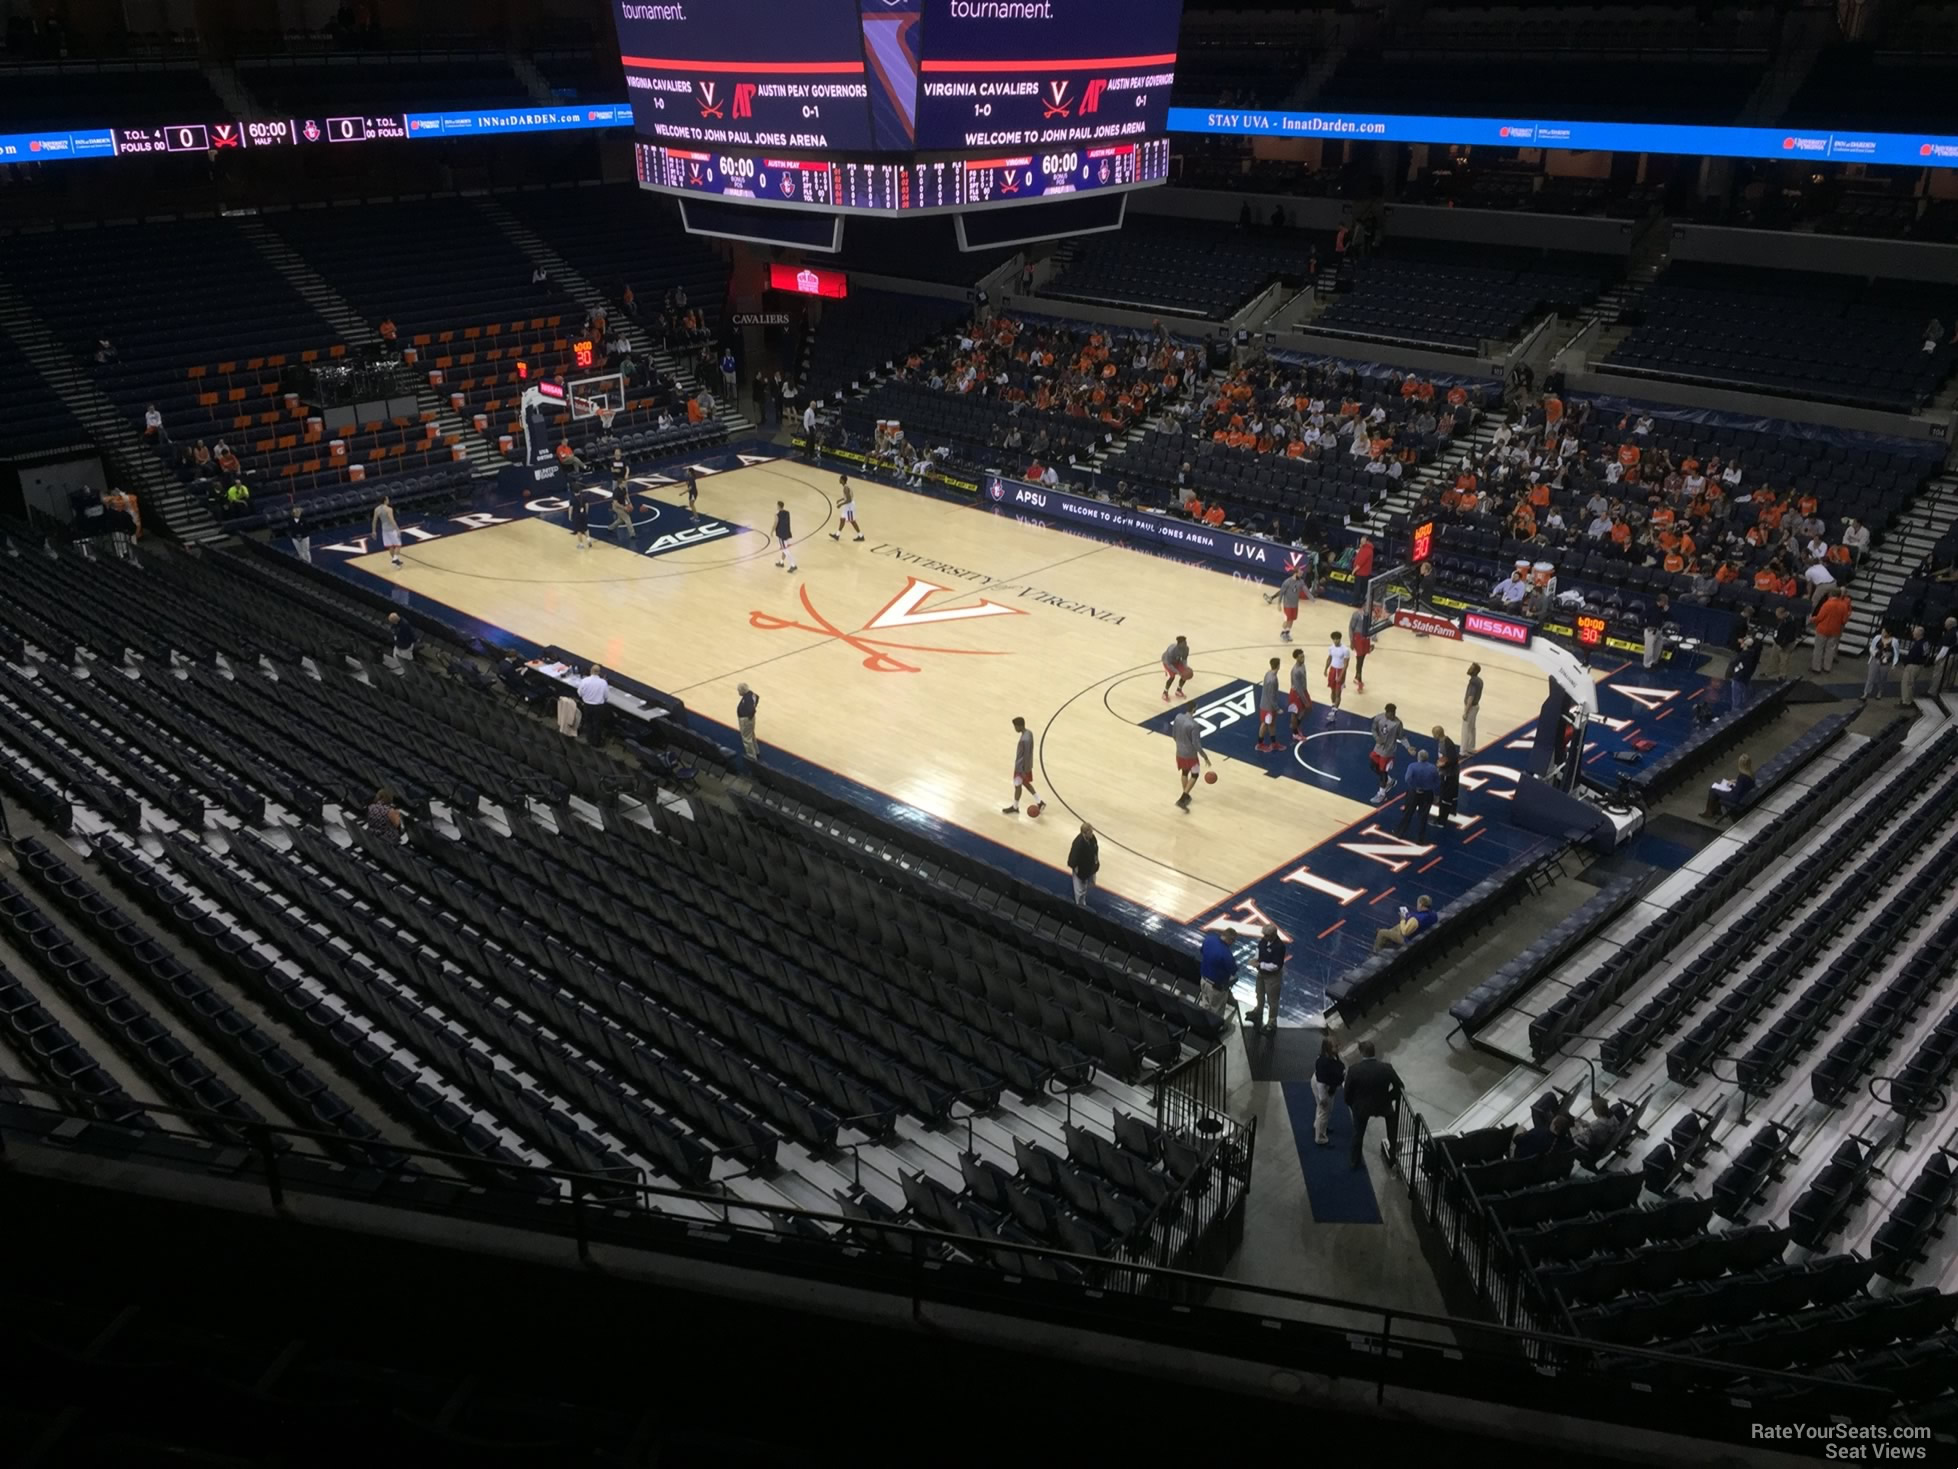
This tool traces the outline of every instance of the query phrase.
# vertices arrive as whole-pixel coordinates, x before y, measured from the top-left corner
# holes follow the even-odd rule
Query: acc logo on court
[[[696,524],[682,527],[675,531],[657,536],[642,554],[653,556],[735,534],[736,528],[719,520],[705,519]]]
[[[824,634],[862,654],[864,668],[881,673],[917,673],[920,668],[884,650],[957,656],[1003,656],[1005,651],[921,645],[868,636],[873,631],[907,629],[994,617],[1027,615],[1027,609],[1008,606],[982,598],[973,606],[925,608],[921,605],[933,596],[951,589],[909,576],[903,589],[855,631],[847,631],[815,609],[806,584],[799,589],[799,602],[809,622],[756,610],[750,612],[750,626],[763,631],[795,631]]]

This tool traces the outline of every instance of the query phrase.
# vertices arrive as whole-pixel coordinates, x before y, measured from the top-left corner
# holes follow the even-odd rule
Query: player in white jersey
[[[840,542],[842,531],[847,528],[854,533],[853,540],[860,543],[866,538],[858,525],[853,491],[847,474],[839,475],[840,496],[837,505],[839,516],[839,526],[837,531],[831,533],[830,539]]]
[[[1343,645],[1341,632],[1333,631],[1324,669],[1331,706],[1337,711],[1340,707],[1347,669],[1351,660],[1351,651]]]
[[[1027,814],[1037,818],[1045,807],[1034,788],[1032,778],[1034,734],[1027,728],[1025,718],[1016,716],[1011,720],[1017,736],[1013,772],[1013,803],[1002,809],[1002,814],[1019,814],[1019,802],[1022,788],[1033,798],[1028,807]]]

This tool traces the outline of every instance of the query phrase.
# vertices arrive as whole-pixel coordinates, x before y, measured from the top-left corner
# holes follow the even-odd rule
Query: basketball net
[[[1375,635],[1393,625],[1393,615],[1404,607],[1412,608],[1414,601],[1414,579],[1412,565],[1403,564],[1378,573],[1369,578],[1364,590],[1369,611],[1369,636]]]

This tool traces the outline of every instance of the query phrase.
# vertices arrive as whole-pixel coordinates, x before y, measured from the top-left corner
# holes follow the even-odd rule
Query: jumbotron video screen
[[[991,207],[1162,182],[1168,171],[1167,119],[1181,6],[1178,0],[810,0],[788,9],[777,0],[614,0],[639,150],[639,179],[646,187],[779,207],[874,212]]]

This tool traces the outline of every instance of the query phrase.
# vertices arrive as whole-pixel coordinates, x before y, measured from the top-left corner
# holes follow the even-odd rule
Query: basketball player
[[[1023,717],[1015,716],[1011,722],[1017,734],[1013,773],[1013,803],[1001,810],[1003,814],[1020,814],[1019,799],[1023,788],[1031,798],[1027,815],[1038,817],[1044,806],[1034,788],[1032,778],[1033,750],[1033,736]]]
[[[589,549],[591,544],[589,533],[589,501],[582,490],[574,489],[569,494],[569,524],[574,537],[574,546],[578,549]]]
[[[792,573],[798,569],[792,542],[791,518],[784,501],[778,500],[774,528],[780,554],[774,564]]]
[[[685,471],[685,495],[690,521],[697,521],[698,484],[694,468],[690,465]]]
[[[1350,651],[1353,656],[1353,678],[1356,691],[1364,693],[1364,665],[1367,655],[1371,650],[1370,626],[1372,610],[1371,605],[1363,605],[1356,609],[1349,620]]]
[[[1397,715],[1396,704],[1388,703],[1372,723],[1371,730],[1374,740],[1374,748],[1369,757],[1378,781],[1378,787],[1369,804],[1378,805],[1384,801],[1395,782],[1392,772],[1392,763],[1397,749],[1406,749],[1412,754],[1412,748],[1404,740],[1404,725]]]
[[[373,512],[370,527],[370,533],[379,535],[383,545],[389,552],[392,566],[399,569],[403,564],[400,552],[402,539],[395,510],[392,506],[390,496],[384,494]]]
[[[610,464],[610,475],[615,492],[625,488],[629,475],[629,469],[621,447],[615,446],[612,452]]]
[[[1296,648],[1293,652],[1288,697],[1292,735],[1295,742],[1304,741],[1303,720],[1306,711],[1310,709],[1312,702],[1308,686],[1308,674],[1304,651]]]
[[[627,544],[636,546],[636,525],[633,519],[629,486],[622,481],[614,485],[611,497],[614,530],[622,532]]]
[[[1275,752],[1280,748],[1276,739],[1276,718],[1280,700],[1279,683],[1280,658],[1272,657],[1261,684],[1258,701],[1259,719],[1257,749],[1260,753]]]
[[[834,541],[840,541],[842,532],[846,527],[854,532],[854,541],[861,542],[866,538],[857,523],[854,495],[847,474],[839,475],[840,497],[837,503],[839,518],[838,530],[829,536]]]
[[[1339,710],[1348,666],[1351,659],[1351,650],[1342,644],[1342,635],[1336,630],[1329,635],[1331,640],[1324,669],[1324,674],[1329,691],[1330,702],[1334,710]]]
[[[1170,732],[1174,745],[1175,761],[1179,773],[1181,792],[1175,805],[1187,812],[1190,806],[1193,789],[1199,779],[1198,762],[1208,767],[1212,762],[1202,746],[1201,730],[1194,716],[1194,701],[1186,701],[1171,721]]]
[[[1177,697],[1183,697],[1191,674],[1189,663],[1189,645],[1186,635],[1178,635],[1174,642],[1162,654],[1162,663],[1167,675],[1162,696],[1164,702],[1171,702],[1170,685],[1175,682]]]
[[[1281,629],[1281,640],[1289,643],[1292,639],[1292,628],[1297,618],[1301,595],[1304,590],[1304,583],[1299,572],[1295,570],[1287,575],[1279,590],[1279,598],[1285,623]]]

